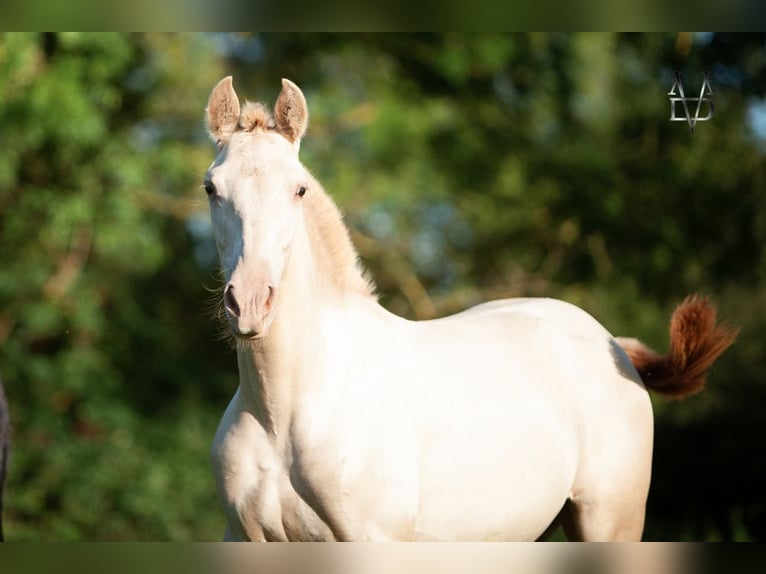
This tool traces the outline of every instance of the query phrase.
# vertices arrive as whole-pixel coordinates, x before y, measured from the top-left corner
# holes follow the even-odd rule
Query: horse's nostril
[[[273,302],[275,291],[274,287],[268,285],[268,292],[266,300],[264,306],[264,310],[267,314],[270,310]]]
[[[240,308],[233,293],[234,287],[230,284],[225,287],[224,293],[224,304],[227,309],[233,316],[238,317],[240,316]]]

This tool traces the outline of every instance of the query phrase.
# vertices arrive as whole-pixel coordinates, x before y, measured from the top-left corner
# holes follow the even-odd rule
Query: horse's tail
[[[636,339],[624,338],[616,338],[618,343],[628,355],[647,388],[674,398],[681,398],[697,393],[704,387],[706,372],[714,362],[736,339],[739,329],[733,328],[725,324],[716,323],[716,309],[708,299],[697,295],[693,295],[686,298],[674,311],[670,323],[670,351],[664,355],[658,354]]]

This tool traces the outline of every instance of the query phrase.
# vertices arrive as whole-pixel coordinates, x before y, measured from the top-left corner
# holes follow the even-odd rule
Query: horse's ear
[[[286,79],[282,79],[282,88],[275,105],[275,121],[278,131],[287,139],[298,147],[301,139],[305,133],[308,123],[308,110],[306,101],[302,92],[296,84]]]
[[[223,142],[236,130],[240,116],[240,104],[232,83],[232,76],[227,76],[218,83],[211,92],[206,110],[206,121],[210,137],[218,143]]]

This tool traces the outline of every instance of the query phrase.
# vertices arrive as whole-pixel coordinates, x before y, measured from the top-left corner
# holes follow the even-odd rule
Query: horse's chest
[[[254,513],[258,527],[254,530],[263,532],[263,539],[271,541],[320,541],[333,539],[332,532],[311,507],[295,489],[289,477],[289,469],[277,468],[275,472],[267,471],[260,477],[261,487],[252,493],[252,504],[248,506],[246,497],[243,515],[246,521]]]
[[[246,413],[239,413],[234,416],[225,416],[219,428],[212,450],[212,460],[220,497],[233,535],[240,539],[285,541],[290,540],[333,540],[332,532],[296,489],[291,478],[292,469],[289,461],[279,454],[272,441],[255,419]]]

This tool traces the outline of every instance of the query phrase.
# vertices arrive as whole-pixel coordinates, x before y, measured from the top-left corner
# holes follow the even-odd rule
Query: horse
[[[489,301],[449,317],[415,322],[392,314],[380,305],[335,203],[299,159],[300,144],[308,126],[308,107],[301,89],[285,78],[273,110],[261,103],[240,102],[229,75],[213,88],[204,113],[217,155],[203,178],[224,283],[218,301],[221,318],[236,347],[239,383],[216,432],[210,452],[217,490],[226,519],[225,540],[279,541],[436,540],[458,541],[537,540],[559,523],[569,539],[589,541],[640,540],[643,531],[653,444],[653,414],[647,389],[678,398],[701,390],[707,369],[736,338],[736,330],[716,321],[716,309],[706,297],[690,296],[677,307],[670,321],[670,352],[658,354],[636,339],[615,338],[589,314],[572,304],[544,297]]]
[[[4,486],[6,475],[9,450],[10,436],[9,411],[2,383],[0,379],[0,541],[4,541],[4,536],[2,520],[3,508],[3,498]]]

